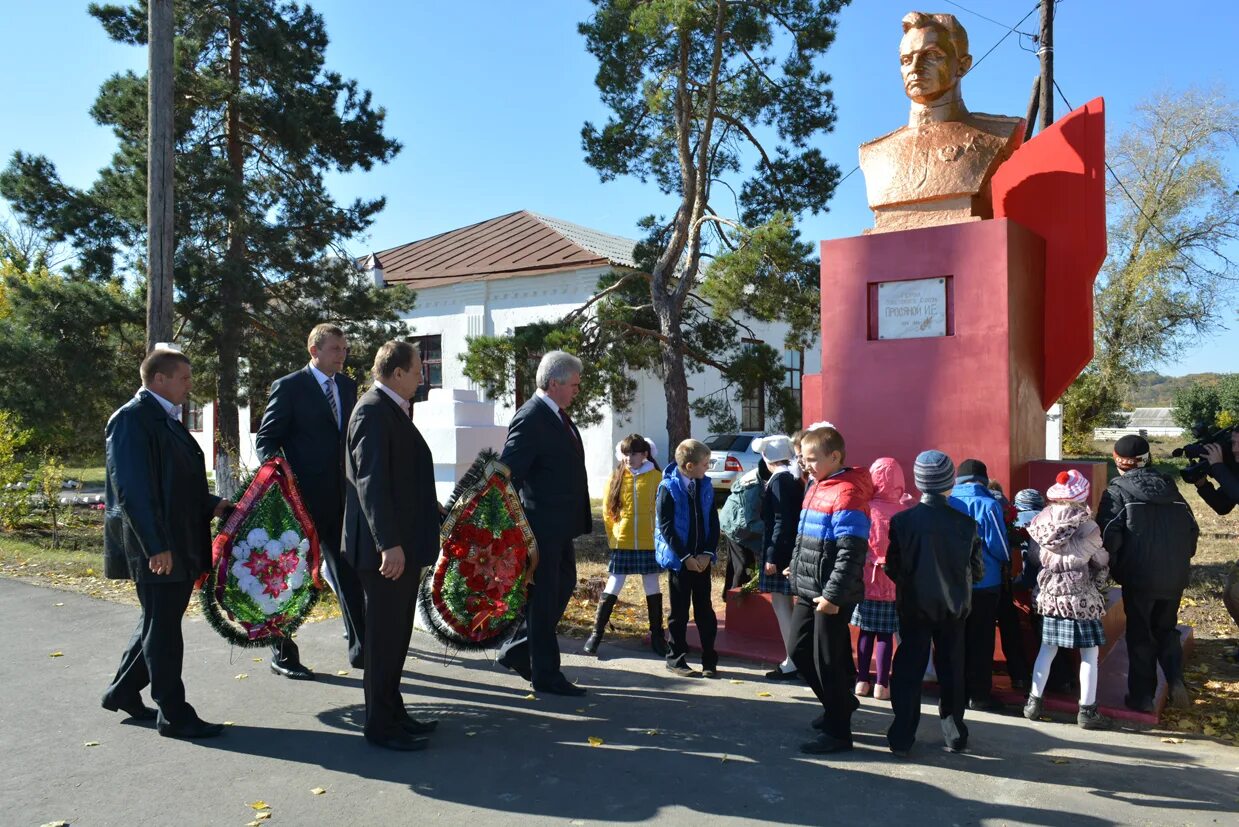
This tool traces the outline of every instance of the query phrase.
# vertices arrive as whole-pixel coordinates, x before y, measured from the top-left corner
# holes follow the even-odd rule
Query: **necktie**
[[[580,446],[579,438],[572,426],[570,419],[564,410],[560,408],[559,415],[564,426],[579,448]]]
[[[338,429],[340,425],[340,418],[339,411],[335,396],[334,387],[334,381],[332,377],[328,377],[324,382],[325,393],[331,409],[335,423]]]

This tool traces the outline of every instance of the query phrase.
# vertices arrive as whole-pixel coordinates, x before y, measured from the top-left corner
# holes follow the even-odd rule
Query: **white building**
[[[363,263],[378,285],[403,284],[416,291],[416,304],[407,319],[422,350],[425,376],[419,398],[436,388],[454,391],[478,389],[462,373],[469,336],[506,334],[530,323],[553,320],[580,306],[594,294],[600,277],[614,269],[633,270],[635,241],[522,210],[369,255]],[[657,441],[661,465],[667,456],[666,405],[662,383],[654,374],[642,373],[632,411],[620,416],[606,409],[601,423],[582,428],[591,497],[600,498],[614,465],[614,444],[629,433],[638,432]],[[821,361],[816,345],[811,351],[784,351],[787,382],[798,390],[805,365],[814,373]],[[494,424],[505,427],[533,387],[533,365],[518,378],[516,399],[494,404]],[[724,384],[716,369],[708,369],[702,374],[689,374],[691,400],[720,390]],[[764,430],[764,400],[752,399],[735,407],[744,430]],[[755,341],[781,349],[787,325],[749,322]],[[258,419],[242,410],[242,462],[251,467],[256,464],[250,427],[256,431]],[[209,404],[200,414],[199,442],[210,457],[211,412]],[[431,442],[437,465],[456,464],[455,447]],[[693,436],[705,437],[708,433],[706,421],[693,418]],[[502,430],[487,430],[497,449],[502,448]],[[435,426],[442,425],[440,414],[435,412]]]

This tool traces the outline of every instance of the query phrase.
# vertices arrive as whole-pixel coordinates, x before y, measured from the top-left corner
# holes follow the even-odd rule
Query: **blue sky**
[[[406,147],[393,163],[366,173],[333,176],[331,187],[340,199],[385,194],[389,202],[366,238],[352,242],[353,253],[382,249],[523,208],[632,237],[639,216],[672,209],[654,186],[629,179],[603,184],[583,160],[579,134],[583,122],[607,117],[592,81],[596,67],[575,27],[592,9],[588,0],[327,0],[312,4],[327,20],[329,68],[358,80],[388,112],[387,131]],[[100,83],[114,72],[145,66],[145,52],[111,43],[80,0],[0,0],[0,16],[10,33],[0,57],[7,117],[0,122],[0,159],[18,149],[48,155],[71,185],[87,186],[108,160],[115,145],[110,132],[92,123],[88,111]],[[1229,2],[1193,2],[1191,14],[1166,14],[1162,3],[1061,0],[1056,30],[1056,78],[1073,105],[1104,95],[1110,133],[1124,129],[1134,105],[1150,91],[1219,84],[1235,95],[1226,65],[1234,45]],[[908,115],[895,61],[901,16],[912,7],[908,0],[857,0],[841,15],[838,40],[822,64],[831,74],[839,119],[836,131],[822,139],[821,149],[846,172],[855,167],[857,144],[902,125]],[[974,111],[1023,115],[1037,64],[1027,40],[1011,35],[964,82],[965,100]],[[841,184],[826,213],[804,217],[802,235],[816,240],[854,235],[871,225],[859,172]],[[1166,374],[1239,370],[1239,325],[1232,299],[1227,330],[1201,340],[1173,364],[1156,366]],[[969,31],[972,53],[979,59],[1006,31],[1006,27],[937,0],[922,8],[956,13]],[[970,0],[963,5],[1011,26],[1033,8],[1033,0]],[[1036,31],[1035,12],[1018,28]]]

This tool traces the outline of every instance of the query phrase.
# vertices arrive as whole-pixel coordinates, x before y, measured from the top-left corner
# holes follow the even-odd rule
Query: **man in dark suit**
[[[311,362],[304,368],[274,381],[256,440],[257,455],[262,462],[282,453],[292,468],[301,494],[316,528],[328,579],[338,598],[348,640],[350,665],[362,669],[364,642],[364,594],[355,570],[341,558],[340,549],[344,503],[344,458],[345,432],[356,398],[356,384],[342,372],[349,346],[342,328],[325,322],[312,329],[307,342]],[[313,673],[301,663],[297,643],[289,637],[272,645],[271,671],[292,679],[313,680]]]
[[[142,720],[156,719],[160,735],[179,738],[201,738],[221,734],[223,725],[204,722],[186,700],[182,680],[183,642],[181,622],[196,579],[209,567],[211,555],[210,519],[226,514],[233,504],[208,493],[204,454],[179,420],[180,407],[189,395],[192,381],[189,359],[173,349],[154,349],[141,364],[142,389],[111,416],[106,428],[106,456],[105,575],[112,579],[133,579],[141,608],[138,623],[113,680],[102,697],[102,707]],[[143,705],[140,693],[149,683],[159,713]]]
[[[405,341],[389,341],[379,348],[373,367],[374,385],[357,403],[348,426],[346,465],[346,499],[343,534],[345,559],[357,570],[365,593],[366,646],[364,650],[365,738],[376,746],[408,752],[425,748],[438,721],[417,721],[407,714],[399,688],[414,623],[414,605],[422,567],[434,563],[439,553],[439,507],[435,492],[433,461],[430,450],[411,418],[411,401],[420,383],[421,365],[417,348]]]
[[[562,674],[556,628],[577,584],[574,538],[593,531],[582,438],[566,411],[579,392],[582,364],[578,358],[560,350],[544,355],[537,370],[537,391],[512,418],[501,460],[509,468],[539,549],[539,562],[529,588],[524,639],[519,631],[497,661],[531,681],[537,691],[572,696],[585,694],[585,689],[573,684]]]

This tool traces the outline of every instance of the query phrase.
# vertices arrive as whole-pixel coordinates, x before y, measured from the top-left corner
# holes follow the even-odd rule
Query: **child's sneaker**
[[[891,696],[890,689],[886,686],[880,684],[874,685],[873,694],[873,698],[880,700],[889,700]]]
[[[1090,706],[1080,706],[1077,717],[1077,722],[1080,727],[1087,730],[1093,730],[1106,729],[1110,728],[1111,723],[1110,719],[1099,713],[1097,703]]]
[[[858,697],[866,697],[870,695],[874,687],[868,682],[861,681],[856,683],[855,688],[855,695]]]
[[[1039,720],[1042,714],[1043,703],[1042,698],[1030,693],[1023,709],[1024,717],[1030,720]]]

